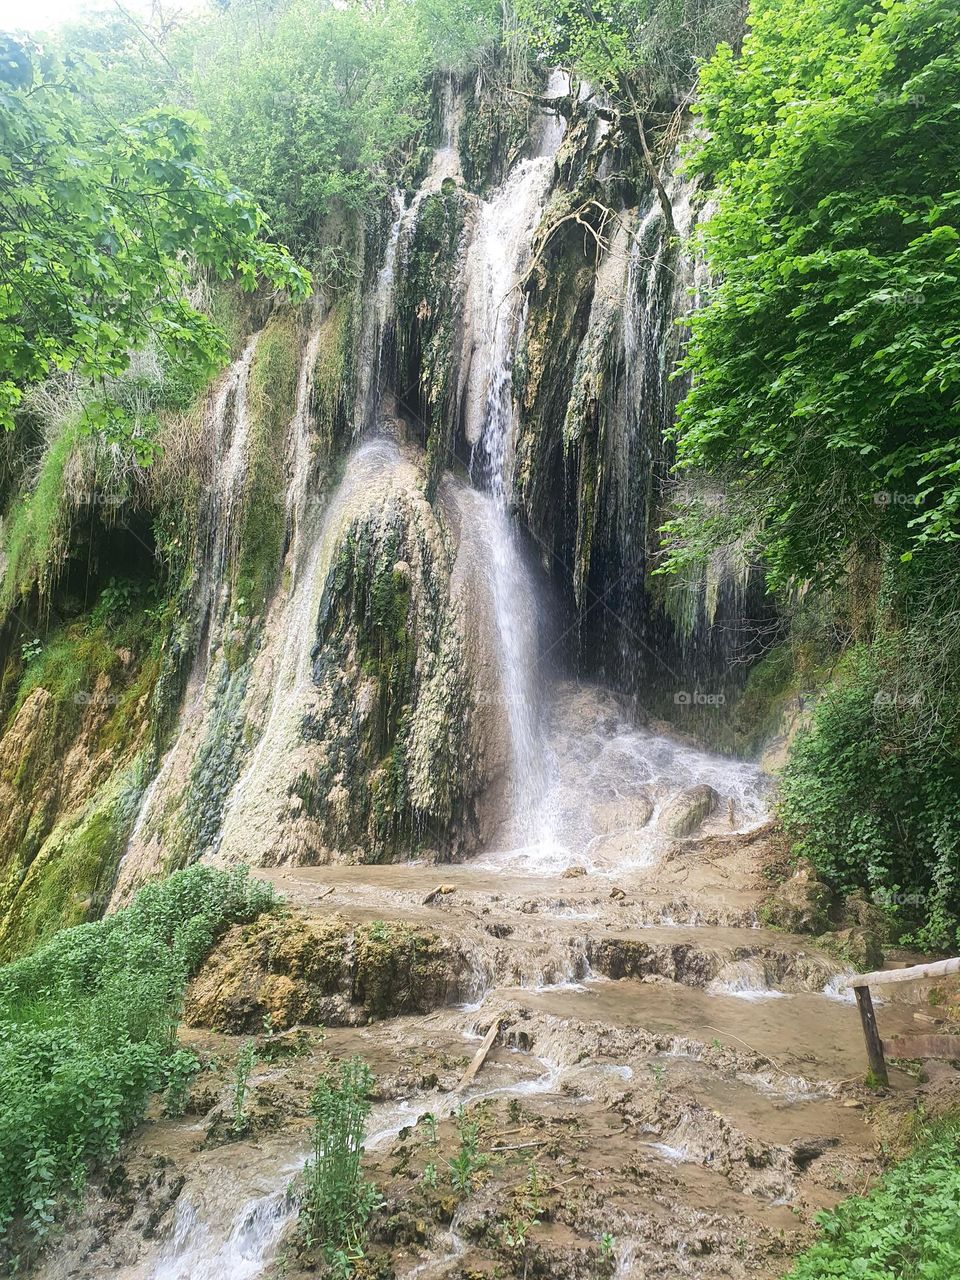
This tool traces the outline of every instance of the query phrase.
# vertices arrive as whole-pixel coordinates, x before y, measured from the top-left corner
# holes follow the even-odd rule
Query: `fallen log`
[[[481,1045],[457,1086],[457,1091],[461,1090],[473,1080],[483,1065],[489,1053],[493,1046],[500,1028],[501,1018],[496,1018],[490,1027]]]

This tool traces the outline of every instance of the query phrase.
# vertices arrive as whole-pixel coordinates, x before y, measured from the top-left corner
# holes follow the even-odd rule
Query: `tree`
[[[363,214],[386,195],[423,139],[431,117],[430,78],[436,71],[464,65],[499,32],[499,7],[486,0],[387,0],[375,5],[353,2],[319,5],[313,0],[283,0],[265,14],[259,5],[239,0],[212,21],[198,37],[190,75],[196,105],[212,122],[212,146],[225,168],[252,191],[289,243],[312,247],[325,218],[335,206]]]
[[[56,61],[38,47],[4,36],[0,45],[0,426],[11,428],[24,388],[57,372],[71,370],[101,387],[128,367],[132,353],[154,339],[201,380],[226,359],[226,339],[213,322],[188,301],[187,291],[198,270],[224,279],[235,274],[244,289],[253,289],[262,277],[298,298],[309,293],[310,277],[285,250],[263,239],[267,227],[255,204],[205,161],[201,122],[193,113],[158,108],[130,120],[114,120],[99,107],[97,64],[79,56]],[[93,395],[86,414],[92,425],[108,426],[116,412],[107,394]]]
[[[772,583],[841,577],[856,552],[880,545],[905,558],[929,543],[954,543],[960,535],[960,108],[960,12],[952,0],[898,0],[864,5],[853,0],[757,0],[741,57],[722,46],[703,74],[699,108],[706,128],[693,156],[719,191],[719,210],[706,226],[705,247],[717,283],[707,306],[695,319],[687,366],[695,380],[681,412],[678,440],[680,464],[726,476],[733,518],[766,560]],[[672,528],[681,553],[699,515]]]
[[[548,61],[571,68],[590,83],[606,91],[631,124],[627,132],[659,201],[667,228],[673,233],[672,207],[660,175],[657,138],[662,137],[664,153],[675,143],[678,114],[691,100],[700,61],[711,53],[722,36],[732,37],[738,25],[737,7],[728,0],[518,0],[518,13],[540,55]]]

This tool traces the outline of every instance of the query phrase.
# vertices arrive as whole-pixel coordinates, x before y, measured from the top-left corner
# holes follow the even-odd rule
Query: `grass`
[[[831,1212],[820,1215],[821,1239],[798,1258],[784,1280],[955,1280],[960,1274],[960,1120],[955,1118],[930,1127],[914,1153],[892,1169],[866,1197],[851,1197]]]
[[[49,586],[63,559],[69,527],[63,499],[66,467],[78,438],[78,429],[75,423],[67,422],[52,442],[43,459],[34,487],[17,501],[4,522],[2,548],[6,558],[0,584],[0,616],[4,617],[39,582],[42,588]]]
[[[185,986],[219,935],[233,922],[249,922],[276,903],[272,890],[241,872],[195,867],[142,889],[126,908],[105,919],[60,932],[30,955],[0,969],[0,1244],[8,1254],[43,1237],[68,1203],[82,1191],[91,1163],[115,1153],[124,1134],[141,1119],[152,1093],[176,1085],[183,1069],[173,1043]]]

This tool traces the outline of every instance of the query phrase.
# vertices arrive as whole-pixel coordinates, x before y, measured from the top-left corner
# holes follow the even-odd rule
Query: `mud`
[[[658,864],[571,875],[578,851],[548,876],[504,865],[279,867],[267,872],[292,909],[226,936],[189,992],[181,1037],[206,1063],[180,1120],[155,1114],[95,1185],[40,1271],[46,1280],[114,1275],[119,1280],[293,1280],[317,1274],[318,1260],[296,1233],[297,1178],[308,1150],[309,1096],[318,1073],[333,1060],[360,1053],[376,1080],[363,1166],[385,1201],[372,1220],[359,1276],[474,1279],[489,1276],[674,1280],[678,1277],[776,1277],[812,1234],[814,1214],[877,1177],[881,1168],[856,1007],[838,990],[847,967],[809,940],[756,925],[777,835],[765,827],[668,842]],[[233,1062],[250,1035],[259,1048],[242,1129],[234,1135],[230,1121]],[[452,1185],[460,1106],[479,1127],[479,1161],[468,1192]],[[878,1006],[884,1034],[916,1030],[915,1005],[897,1001]],[[466,1092],[456,1086],[493,1020],[501,1025],[494,1049]],[[912,1106],[918,1080],[894,1070],[887,1112]]]

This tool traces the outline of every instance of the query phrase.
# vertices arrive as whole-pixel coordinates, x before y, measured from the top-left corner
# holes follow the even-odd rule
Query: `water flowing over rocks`
[[[112,902],[120,904],[149,877],[197,860],[252,864],[286,896],[287,909],[224,936],[187,992],[181,1039],[211,1063],[181,1120],[154,1114],[95,1186],[40,1274],[143,1280],[297,1280],[314,1266],[295,1238],[297,1179],[308,1149],[309,1090],[325,1063],[359,1052],[377,1079],[364,1167],[386,1198],[371,1224],[369,1275],[734,1280],[781,1275],[790,1248],[808,1238],[810,1217],[876,1171],[856,1012],[835,995],[851,964],[876,959],[862,928],[814,943],[798,934],[827,929],[829,902],[804,872],[771,897],[767,871],[783,858],[770,818],[772,782],[757,765],[705,749],[683,708],[721,715],[716,673],[728,668],[755,584],[750,566],[726,561],[671,596],[652,578],[674,408],[681,319],[703,278],[688,240],[705,210],[693,183],[667,173],[678,238],[668,236],[657,199],[617,177],[617,139],[589,93],[569,102],[569,83],[554,73],[519,145],[483,167],[460,143],[480,131],[479,89],[446,76],[438,89],[437,147],[416,190],[396,193],[376,228],[355,234],[356,281],[296,320],[275,316],[244,348],[210,396],[201,428],[210,465],[179,714],[127,816]],[[264,353],[287,324],[291,364],[268,440],[283,483],[268,503],[279,554],[261,578],[249,572],[250,482],[262,445]],[[11,793],[17,760],[32,759],[49,700],[39,688],[23,703],[0,747],[0,799]],[[459,1106],[477,1116],[487,1161],[471,1197],[436,1179],[456,1152]],[[247,1129],[227,1135],[230,1064],[246,1036],[259,1037]],[[541,1190],[541,1217],[522,1260],[504,1236],[532,1165]],[[498,1038],[479,1075],[459,1091],[466,1064],[495,1023]],[[884,1017],[891,1030],[911,1026],[911,1007],[892,999]],[[5,823],[16,842],[33,819],[17,801]]]

